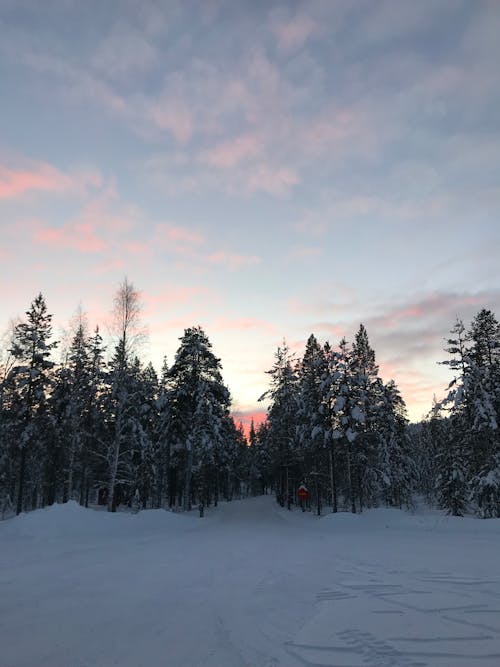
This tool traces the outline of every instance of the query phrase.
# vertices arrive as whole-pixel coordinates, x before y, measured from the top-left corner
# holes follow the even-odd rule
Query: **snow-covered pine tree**
[[[270,405],[268,409],[267,418],[268,429],[266,435],[266,444],[271,467],[277,501],[283,506],[286,504],[290,507],[294,485],[298,486],[301,480],[299,478],[301,470],[297,456],[297,423],[298,401],[298,383],[295,359],[285,341],[275,354],[275,362],[272,368],[267,372],[270,376],[270,389],[263,394],[259,400],[270,399]]]
[[[473,320],[467,336],[472,345],[468,351],[469,370],[468,377],[468,397],[472,422],[471,426],[468,463],[470,497],[482,517],[500,517],[500,511],[500,327],[492,311],[482,309]]]
[[[409,505],[411,501],[411,494],[415,479],[415,465],[410,450],[410,440],[407,430],[406,406],[394,381],[390,380],[387,384],[381,384],[381,399],[376,417],[377,423],[377,469],[380,485],[384,499],[387,504],[397,506],[401,508],[403,503]]]
[[[15,393],[10,413],[13,430],[16,434],[17,447],[15,452],[17,475],[16,511],[18,515],[27,506],[36,506],[37,500],[41,493],[39,472],[40,468],[40,461],[45,459],[43,450],[47,443],[47,434],[48,422],[46,406],[49,391],[52,384],[52,370],[54,365],[50,358],[52,350],[57,346],[57,342],[50,342],[52,334],[52,315],[48,313],[44,297],[40,293],[34,300],[26,314],[25,320],[16,325],[13,334],[11,352],[16,361],[9,374],[8,381]],[[31,500],[27,499],[27,482],[30,482]],[[31,472],[31,479],[27,478]]]
[[[171,463],[171,479],[182,499],[184,509],[189,510],[196,492],[208,493],[211,485],[214,496],[218,495],[217,476],[209,481],[212,473],[217,471],[217,457],[223,443],[224,433],[224,422],[229,412],[230,394],[223,382],[220,361],[214,354],[208,337],[201,326],[185,329],[174,362],[168,373],[168,415],[167,432],[172,446]]]
[[[115,512],[117,503],[116,492],[118,482],[122,481],[121,491],[123,494],[123,487],[128,485],[133,475],[131,467],[132,449],[124,447],[126,441],[130,439],[135,426],[134,419],[131,413],[131,375],[130,371],[131,357],[136,348],[138,341],[143,335],[139,325],[139,320],[141,308],[139,294],[133,285],[125,278],[119,287],[114,300],[114,325],[117,342],[114,355],[110,364],[110,376],[111,386],[109,407],[111,420],[111,430],[107,453],[108,511]]]
[[[441,507],[454,516],[463,516],[467,508],[468,488],[467,442],[470,437],[470,431],[472,423],[471,406],[469,399],[469,389],[470,371],[464,323],[458,318],[451,331],[451,337],[447,341],[446,351],[453,356],[443,362],[456,374],[448,386],[449,392],[446,398],[435,409],[434,422],[435,442],[438,437],[436,466],[438,470],[436,484],[438,501]],[[441,409],[447,409],[450,414],[449,420],[437,422]]]
[[[4,349],[0,348],[0,514],[2,518],[8,513],[13,512],[16,481],[16,473],[15,462],[17,458],[14,451],[15,435],[12,430],[15,425],[11,411],[15,394],[15,387],[9,372],[16,361],[9,349],[12,347],[12,339],[15,325],[13,324],[5,336]]]
[[[354,448],[364,420],[364,403],[360,402],[360,397],[355,376],[352,372],[353,363],[351,351],[345,338],[340,341],[338,351],[332,350],[329,356],[329,369],[325,388],[328,405],[328,411],[330,422],[330,436],[334,442],[335,447],[343,464],[344,474],[342,478],[343,495],[352,512],[356,514],[356,502],[359,486],[356,482],[357,460],[357,452]]]
[[[380,487],[377,472],[378,445],[377,428],[379,416],[379,406],[384,400],[383,385],[378,376],[378,366],[375,360],[375,352],[369,342],[368,334],[364,325],[360,324],[352,346],[351,372],[353,388],[356,398],[356,406],[353,414],[356,424],[356,430],[358,434],[355,447],[355,473],[360,509],[365,505],[375,504],[380,494]]]
[[[252,417],[248,434],[248,447],[249,485],[249,491],[252,496],[260,494],[264,492],[263,484],[264,474],[262,459],[262,450],[253,418]]]
[[[297,413],[297,444],[300,449],[301,469],[300,476],[301,480],[307,479],[312,475],[314,479],[313,485],[318,513],[320,512],[322,491],[329,477],[328,472],[328,461],[326,443],[327,426],[323,409],[323,399],[322,382],[326,369],[325,352],[312,333],[307,341],[304,355],[297,367],[298,384],[297,391],[298,408]]]
[[[164,496],[167,495],[168,504],[171,508],[175,503],[175,471],[171,466],[171,440],[169,436],[169,425],[170,412],[169,395],[169,382],[168,378],[169,368],[166,357],[164,356],[158,386],[158,397],[156,403],[156,411],[157,415],[156,424],[154,431],[156,470],[156,476],[155,507],[162,507]]]
[[[131,426],[130,436],[128,445],[132,453],[131,467],[133,476],[130,492],[139,493],[141,505],[144,509],[153,502],[154,491],[157,486],[157,468],[156,433],[158,416],[157,412],[158,378],[155,370],[151,363],[144,368],[139,358],[135,357],[130,370],[130,396],[129,419]]]
[[[88,384],[83,413],[82,430],[82,445],[80,455],[80,478],[79,501],[81,505],[88,507],[90,499],[90,492],[92,487],[97,487],[107,483],[107,471],[103,464],[107,459],[106,429],[105,400],[107,396],[106,389],[107,378],[104,357],[105,350],[99,328],[97,325],[88,343],[88,361],[89,365],[88,378]]]
[[[82,487],[82,452],[86,438],[86,412],[89,404],[92,380],[92,369],[89,338],[87,332],[87,323],[83,314],[79,312],[74,333],[67,353],[65,363],[57,368],[55,375],[55,381],[49,404],[54,426],[53,448],[54,468],[58,470],[54,481],[56,485],[53,491],[53,496],[66,501],[73,498],[75,487]]]

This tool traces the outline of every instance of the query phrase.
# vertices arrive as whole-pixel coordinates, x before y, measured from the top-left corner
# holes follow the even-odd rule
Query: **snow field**
[[[72,503],[42,510],[0,523],[0,667],[289,667],[327,665],[334,667],[498,667],[500,660],[500,522],[448,518],[438,514],[413,515],[395,510],[373,509],[360,516],[341,513],[317,518],[308,513],[282,511],[270,496],[223,504],[203,518],[157,510],[132,514],[88,511]]]

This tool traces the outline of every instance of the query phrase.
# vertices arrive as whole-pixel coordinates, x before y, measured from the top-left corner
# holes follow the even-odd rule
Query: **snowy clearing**
[[[415,515],[381,508],[359,515],[342,514],[317,517],[280,509],[270,496],[223,504],[203,518],[154,510],[135,515],[84,510],[75,504],[56,506],[0,523],[0,667],[304,667],[400,667],[491,667],[500,665],[500,520],[449,519],[439,514]]]

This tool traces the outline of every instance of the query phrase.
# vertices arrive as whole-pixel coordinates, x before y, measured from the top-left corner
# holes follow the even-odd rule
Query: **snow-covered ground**
[[[223,504],[203,519],[156,510],[133,515],[87,511],[74,504],[53,507],[0,523],[0,667],[311,667],[316,665],[342,667],[444,666],[455,667],[491,667],[500,665],[500,520],[449,519],[437,514],[412,515],[395,510],[377,509],[358,516],[342,514],[317,517],[280,509],[270,496]]]

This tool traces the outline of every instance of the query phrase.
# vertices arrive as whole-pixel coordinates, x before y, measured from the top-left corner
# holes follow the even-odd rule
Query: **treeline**
[[[472,510],[483,518],[500,517],[500,326],[493,313],[483,308],[476,316],[467,330],[462,320],[457,320],[445,347],[450,357],[442,363],[449,366],[454,376],[448,388],[448,394],[441,403],[436,402],[430,418],[412,429],[412,435],[415,446],[420,488],[427,498],[455,516],[461,516]]]
[[[272,491],[283,507],[301,503],[307,509],[358,512],[380,504],[411,507],[417,495],[455,515],[473,512],[482,517],[500,517],[500,327],[492,311],[480,310],[468,329],[458,320],[445,347],[450,356],[445,362],[454,374],[446,397],[421,424],[408,424],[405,404],[394,381],[383,381],[365,327],[361,324],[351,345],[343,338],[335,348],[311,335],[299,360],[284,343],[276,352],[269,389],[261,398],[269,401],[267,420],[256,429],[252,423],[248,438],[230,414],[231,396],[223,381],[221,364],[201,326],[186,328],[171,367],[165,360],[160,373],[140,360],[140,303],[138,293],[126,279],[115,293],[112,342],[105,346],[98,327],[90,333],[83,316],[78,318],[64,354],[52,336],[52,319],[42,295],[37,296],[22,320],[13,326],[0,369],[0,516],[74,499],[86,506],[99,502],[113,512],[122,503],[134,508],[199,506],[200,511],[219,500]],[[307,500],[299,500],[297,491],[302,484],[310,492]]]
[[[274,365],[270,371],[271,387],[265,395],[271,401],[267,421],[256,436],[265,453],[266,473],[281,505],[298,503],[297,490],[301,483],[310,491],[310,502],[319,514],[323,506],[355,512],[381,504],[399,507],[411,505],[416,495],[458,517],[470,511],[484,518],[500,516],[500,329],[493,312],[483,309],[476,315],[468,331],[460,320],[454,327],[445,347],[451,358],[444,361],[454,373],[446,398],[434,407],[428,418],[419,424],[408,424],[405,405],[394,381],[383,382],[365,328],[361,325],[351,346],[343,338],[335,350],[329,343],[321,346],[313,335],[308,339],[303,359],[297,360],[286,345],[278,349]]]
[[[114,306],[114,339],[111,359],[106,363],[106,352],[99,329],[89,333],[83,316],[77,323],[68,349],[62,362],[56,363],[54,357],[58,343],[52,340],[52,317],[41,294],[36,297],[23,320],[14,326],[4,359],[0,387],[0,515],[10,511],[20,512],[73,499],[85,506],[98,502],[113,512],[122,502],[137,508],[175,506],[190,509],[193,503],[203,506],[247,492],[250,467],[249,453],[242,427],[236,425],[230,414],[231,396],[222,379],[220,361],[213,353],[209,339],[201,327],[186,328],[172,366],[164,364],[159,377],[151,364],[144,366],[139,357],[137,342],[141,335],[139,294],[126,279],[117,290]]]
[[[309,491],[311,503],[319,514],[324,503],[337,510],[361,511],[382,502],[399,507],[409,504],[417,475],[408,434],[405,404],[394,381],[385,382],[380,378],[374,351],[370,345],[366,329],[361,325],[351,346],[343,339],[336,350],[328,343],[321,346],[313,334],[308,339],[303,358],[297,361],[286,345],[278,349],[273,367],[270,371],[271,387],[262,398],[270,398],[267,423],[259,430],[258,439],[266,451],[268,467],[280,504],[297,503],[296,490],[303,483]]]

